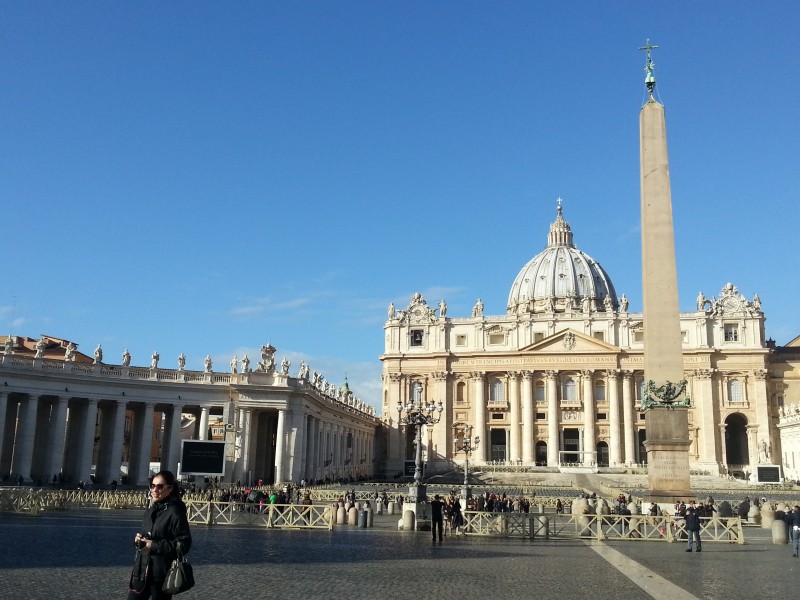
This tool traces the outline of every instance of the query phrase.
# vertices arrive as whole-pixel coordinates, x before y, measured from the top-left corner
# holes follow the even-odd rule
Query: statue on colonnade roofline
[[[305,361],[301,360],[299,373],[298,374],[298,378],[307,382],[309,378],[309,368]]]
[[[440,299],[439,305],[440,317],[442,318],[446,317],[447,309],[447,305],[444,299]]]
[[[76,353],[77,347],[73,342],[69,342],[66,349],[65,354],[65,359],[64,357],[65,362],[74,362]]]
[[[122,366],[127,367],[129,367],[131,362],[131,355],[128,350],[126,348],[122,355]]]
[[[281,371],[282,375],[288,375],[290,366],[291,365],[290,360],[289,362],[285,356],[282,360],[281,365]]]
[[[387,309],[388,317],[391,320],[395,318],[396,316],[395,306],[394,302],[391,302]]]
[[[47,344],[43,336],[37,343],[35,347],[35,353],[34,358],[43,358],[45,349]]]
[[[94,352],[94,364],[102,364],[103,356],[103,352],[102,348],[100,344],[98,344],[98,345]]]
[[[160,358],[159,352],[155,351],[154,351],[151,357],[151,369],[157,369]]]
[[[4,355],[8,356],[13,354],[14,341],[13,336],[9,336],[5,342],[4,351]]]
[[[233,374],[237,374],[238,370],[238,359],[236,355],[235,354],[230,363],[231,373]]]
[[[212,371],[213,363],[211,358],[208,354],[204,360],[204,364],[205,372],[207,373],[211,373]]]
[[[276,351],[275,347],[268,343],[267,345],[261,347],[261,354],[262,360],[258,364],[257,371],[261,372],[270,373],[274,372],[275,364],[274,355]]]
[[[626,313],[628,312],[629,302],[624,292],[620,298],[620,304],[621,312]]]
[[[242,373],[249,373],[250,371],[250,361],[249,356],[245,355],[242,360]]]
[[[182,372],[185,368],[186,360],[186,356],[182,353],[177,357],[178,363],[178,370]],[[156,365],[157,367],[157,362]]]
[[[313,373],[312,386],[316,388],[318,387],[320,374],[315,370]]]

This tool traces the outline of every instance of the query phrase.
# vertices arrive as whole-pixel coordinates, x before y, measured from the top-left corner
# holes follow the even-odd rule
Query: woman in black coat
[[[187,517],[186,507],[180,497],[180,490],[172,471],[161,471],[154,476],[150,485],[151,506],[146,510],[141,530],[134,537],[134,544],[137,550],[130,585],[128,600],[143,600],[149,598],[155,600],[170,599],[171,595],[164,593],[162,589],[165,577],[172,562],[177,557],[176,546],[180,544],[182,553],[186,554],[190,550],[192,540]]]

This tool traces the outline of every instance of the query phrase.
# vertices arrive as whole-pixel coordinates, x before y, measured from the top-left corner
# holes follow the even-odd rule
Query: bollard
[[[373,527],[374,517],[374,512],[368,504],[365,510],[366,516],[366,527],[371,528]],[[378,502],[378,506],[381,506],[380,502]]]
[[[775,519],[771,525],[772,538],[773,544],[784,544],[788,543],[787,535],[786,526],[784,521]]]
[[[395,502],[396,501],[392,500],[388,502],[387,510],[387,514],[390,515],[394,515],[395,513]]]
[[[403,517],[402,519],[403,525],[402,527],[404,531],[415,531],[415,513],[411,510],[407,510],[403,513]]]
[[[762,505],[760,513],[761,515],[761,528],[766,529],[771,529],[772,525],[775,520],[775,512],[771,504],[767,502]]]
[[[380,500],[376,500],[376,513],[379,514],[383,514],[383,504]]]
[[[360,510],[359,512],[358,510],[358,515],[357,526],[361,528],[366,528],[367,524],[366,510]]]
[[[760,511],[758,507],[752,504],[750,510],[747,516],[748,521],[756,525],[760,525],[761,521]]]
[[[356,526],[358,522],[358,511],[354,506],[349,509],[348,514],[348,525]]]
[[[339,505],[337,509],[336,518],[336,524],[341,525],[345,524],[346,520],[346,512],[343,506]]]

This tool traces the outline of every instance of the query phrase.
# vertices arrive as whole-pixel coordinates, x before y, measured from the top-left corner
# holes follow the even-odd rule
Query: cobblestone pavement
[[[198,582],[197,587],[179,597],[188,600],[199,598],[361,599],[500,598],[621,599],[667,598],[660,576],[689,592],[685,598],[782,598],[794,594],[800,570],[800,559],[791,558],[790,547],[772,545],[768,530],[747,529],[747,545],[704,543],[703,554],[685,553],[683,543],[615,542],[605,544],[623,555],[620,559],[640,568],[633,580],[583,542],[449,537],[441,544],[431,544],[429,532],[403,533],[392,530],[393,517],[374,529],[339,527],[334,532],[193,526],[194,546],[190,554]],[[24,599],[124,598],[133,557],[132,538],[141,518],[137,512],[86,510],[30,516],[0,515],[0,597]]]

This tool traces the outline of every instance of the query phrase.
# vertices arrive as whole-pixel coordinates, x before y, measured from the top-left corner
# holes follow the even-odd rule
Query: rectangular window
[[[641,421],[645,421],[646,419],[645,413],[639,413],[639,420]]]
[[[543,340],[544,338],[544,333],[540,332],[535,332],[534,335],[534,342],[538,342]]]
[[[724,324],[724,341],[729,342],[735,342],[739,341],[738,324]]]
[[[489,334],[489,345],[501,345],[505,343],[505,335],[501,333],[499,334]]]
[[[597,420],[606,420],[607,418],[607,414],[605,413],[597,413]]]
[[[458,334],[460,335],[456,335],[456,346],[466,346],[467,344],[467,336],[463,334]]]
[[[417,347],[422,346],[423,342],[423,330],[411,330],[411,347]]]
[[[681,331],[681,336],[683,345],[684,344],[688,344],[688,332],[686,331]]]
[[[605,340],[605,337],[604,332],[594,332],[593,335],[594,338],[598,340],[603,341]]]
[[[644,332],[642,331],[634,331],[634,342],[640,342],[638,343],[644,342]]]
[[[546,414],[544,413],[536,413],[536,417],[534,417],[538,420],[545,420],[546,416]]]
[[[504,413],[492,413],[492,420],[503,420],[505,416]]]

